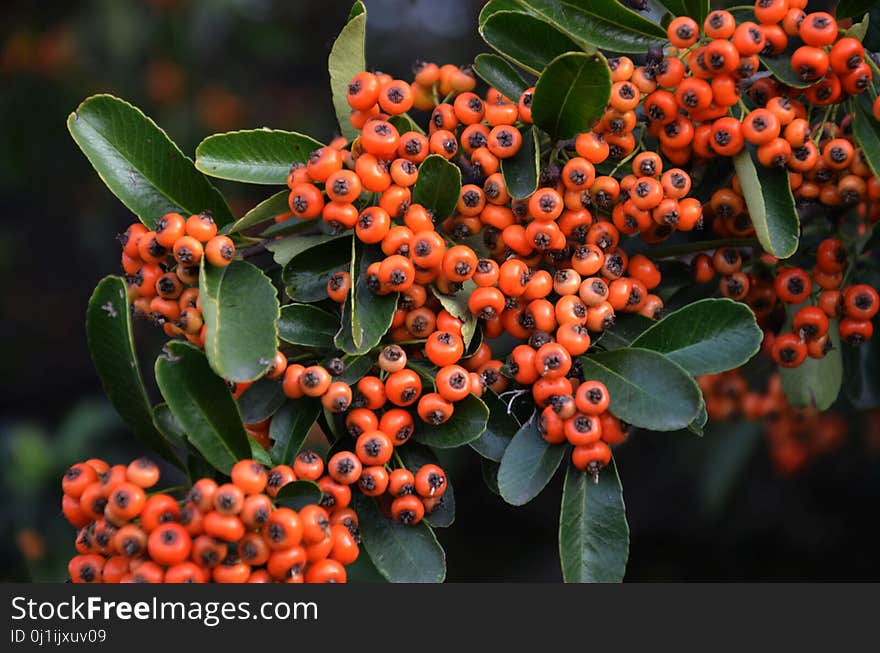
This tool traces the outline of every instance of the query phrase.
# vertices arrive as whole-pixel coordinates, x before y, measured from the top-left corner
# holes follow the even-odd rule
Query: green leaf
[[[154,425],[152,410],[142,379],[134,348],[126,284],[120,277],[108,276],[99,282],[88,303],[86,329],[90,353],[105,392],[116,410],[135,435],[164,458],[181,467],[181,463],[168,440]]]
[[[610,70],[602,54],[566,53],[551,61],[536,83],[532,104],[532,117],[535,124],[556,139],[568,138],[590,130],[595,122],[602,117],[609,100],[611,88]]]
[[[147,226],[152,229],[165,213],[179,211],[189,215],[209,210],[217,224],[222,226],[233,219],[229,208],[222,196],[183,153],[153,121],[131,104],[110,95],[96,95],[87,99],[68,117],[67,126],[73,138],[112,193]]]
[[[702,24],[710,9],[710,5],[709,0],[658,0],[660,4],[671,12],[674,16],[687,16],[693,18],[698,24]]]
[[[626,348],[581,357],[584,379],[601,381],[607,387],[610,397],[609,411],[631,425],[656,431],[671,431],[685,428],[698,416],[702,397],[699,389],[689,374],[680,366],[659,353],[645,349],[635,348]]]
[[[267,245],[267,249],[273,253],[273,258],[278,265],[284,267],[296,256],[319,245],[346,238],[351,238],[351,233],[334,235],[321,233],[306,235],[297,234],[281,238]],[[338,243],[336,247],[349,247]]]
[[[329,240],[323,239],[312,244],[306,249],[300,250],[285,263],[282,273],[282,279],[288,295],[295,301],[309,303],[327,299],[326,285],[333,273],[343,270],[349,270],[351,259],[351,242],[344,240]],[[285,240],[296,240],[296,236]],[[351,240],[351,233],[345,237]]]
[[[480,27],[480,33],[485,42],[514,63],[535,75],[539,75],[549,62],[563,53],[580,50],[581,46],[555,27],[535,16],[513,11],[500,11],[490,15]]]
[[[478,26],[481,29],[490,16],[501,11],[511,11],[525,13],[529,13],[522,8],[516,0],[491,0],[482,7],[478,19]]]
[[[203,352],[188,343],[177,341],[168,343],[165,354],[157,359],[155,367],[156,380],[160,390],[172,413],[187,434],[187,439],[211,465],[223,473],[228,475],[236,461],[251,457],[251,448],[237,407],[225,382],[213,372]]]
[[[413,440],[440,449],[454,448],[471,442],[480,437],[486,427],[489,416],[489,410],[484,402],[473,395],[469,395],[464,399],[455,403],[453,415],[444,423],[435,427],[424,423],[417,419]]]
[[[838,20],[848,17],[858,17],[863,15],[875,6],[876,0],[840,0],[836,6],[835,14]]]
[[[497,478],[500,494],[507,503],[514,505],[524,505],[538,495],[552,478],[565,455],[568,448],[562,445],[550,444],[539,434],[537,426],[537,416],[533,416],[515,435],[507,447],[501,459]]]
[[[601,348],[608,351],[627,347],[646,330],[656,323],[655,320],[636,314],[623,314],[617,316],[612,327],[604,331],[595,341]]]
[[[516,69],[500,56],[492,54],[480,54],[475,58],[473,69],[478,77],[513,101],[517,101],[522,94],[529,86]]]
[[[501,160],[501,169],[509,194],[516,199],[522,199],[531,195],[536,189],[538,184],[540,167],[540,155],[535,127],[522,130],[522,143],[518,152],[512,157]]]
[[[261,422],[275,414],[285,401],[285,396],[279,381],[263,377],[247,388],[238,399],[237,402],[242,419],[245,424],[253,424]]]
[[[796,49],[804,45],[804,43],[799,37],[789,37],[786,48],[778,54],[774,55],[760,55],[759,58],[766,69],[771,72],[774,77],[786,85],[795,88],[805,88],[814,84],[814,81],[804,81],[793,68],[791,64],[791,56]]]
[[[797,407],[814,407],[821,411],[828,409],[838,397],[843,379],[843,364],[837,320],[832,320],[829,327],[829,338],[833,348],[821,359],[809,357],[797,368],[788,368],[778,367],[783,389],[790,403]],[[788,331],[792,330],[789,324]]]
[[[623,581],[629,550],[629,534],[621,483],[613,460],[608,466],[601,470],[595,482],[593,476],[569,464],[565,477],[560,514],[559,537],[559,551],[563,578],[566,583],[615,583]]]
[[[489,410],[489,416],[486,428],[479,438],[469,443],[472,448],[485,458],[496,462],[500,462],[510,442],[521,427],[515,416],[509,413],[506,403],[499,398],[493,391],[487,390],[481,398]]]
[[[862,20],[853,24],[850,28],[845,31],[846,36],[857,39],[859,42],[863,41],[867,35],[870,22],[870,13],[866,13],[868,8],[869,10],[871,5],[875,4],[875,0],[871,0],[870,4],[863,15]]]
[[[350,293],[343,306],[340,326],[333,340],[335,346],[349,354],[365,354],[378,344],[390,328],[394,313],[397,307],[398,293],[389,293],[385,295],[377,295],[372,292],[364,281],[368,267],[374,262],[384,259],[381,249],[375,246],[369,247],[353,240],[351,272],[352,285]]]
[[[284,190],[279,192],[260,203],[248,212],[241,218],[230,226],[227,233],[236,233],[248,228],[266,221],[272,220],[277,216],[290,212],[288,201],[289,195],[289,190]]]
[[[384,517],[374,500],[356,492],[353,499],[359,519],[359,528],[362,541],[361,555],[366,553],[380,574],[390,582],[401,583],[438,583],[444,580],[446,573],[445,553],[425,520],[414,526],[404,526]]]
[[[352,141],[360,134],[351,124],[349,118],[351,110],[346,98],[349,84],[358,73],[366,70],[365,47],[366,11],[362,2],[357,2],[353,8],[349,20],[333,44],[328,60],[328,67],[333,103],[341,133],[348,141]]]
[[[461,171],[457,166],[440,155],[432,154],[425,158],[419,168],[418,177],[413,192],[413,202],[423,205],[427,209],[433,211],[435,217],[438,222],[452,215],[459,197],[461,188]]]
[[[340,326],[340,321],[338,317],[313,305],[305,304],[290,304],[282,307],[278,324],[279,336],[283,341],[291,344],[309,347],[326,348],[330,346]]]
[[[421,126],[407,114],[405,113],[389,117],[388,122],[392,124],[398,131],[401,135],[407,132],[412,131],[423,134],[425,133]]]
[[[453,295],[446,295],[433,287],[433,293],[447,312],[463,321],[462,334],[465,347],[468,348],[476,331],[477,323],[477,317],[468,309],[468,299],[472,291],[476,288],[476,284],[472,280],[467,280],[462,285],[462,289]]]
[[[760,349],[763,333],[756,323],[754,313],[744,304],[727,299],[703,299],[673,312],[651,326],[633,342],[632,346],[653,350],[664,354],[694,376],[717,373],[738,367],[746,362]]]
[[[797,250],[800,230],[800,223],[791,189],[787,171],[783,168],[767,168],[758,163],[752,146],[748,146],[733,157],[735,169],[742,187],[748,210],[758,238],[764,249],[778,258],[787,258]],[[757,167],[760,166],[760,175]]]
[[[849,400],[858,410],[866,410],[880,408],[880,367],[877,363],[880,358],[880,339],[874,338],[858,346],[844,345],[842,349],[844,368],[844,387]]]
[[[875,176],[880,176],[880,123],[873,118],[872,103],[866,92],[853,99],[852,104],[855,115],[851,124],[855,138],[864,155],[866,162]]]
[[[275,503],[281,506],[296,510],[300,510],[306,506],[319,504],[323,494],[321,489],[316,483],[306,480],[297,480],[284,485],[279,491],[274,499]]]
[[[212,368],[224,379],[237,382],[253,381],[269,369],[278,347],[277,320],[279,316],[279,304],[275,289],[271,281],[262,271],[246,261],[237,259],[225,267],[209,266],[203,262],[200,275],[200,297],[203,316],[206,325],[205,352]]]
[[[415,474],[422,466],[430,464],[439,464],[439,460],[436,454],[428,447],[409,440],[405,445],[395,449],[402,461],[405,468]],[[443,528],[451,526],[455,519],[455,502],[454,489],[448,473],[446,479],[446,488],[439,503],[433,512],[425,515],[425,519],[434,528]]]
[[[304,397],[299,399],[287,401],[274,416],[270,424],[269,436],[272,444],[269,454],[274,463],[291,465],[306,439],[311,428],[317,419],[321,411],[321,404],[318,398]]]
[[[538,15],[571,38],[607,51],[625,53],[641,53],[653,46],[662,45],[666,39],[665,28],[614,0],[517,0],[521,7]]]
[[[166,403],[162,402],[153,407],[153,422],[158,431],[167,439],[176,446],[185,449],[187,445],[185,432],[170,410]]]
[[[196,150],[196,167],[205,174],[218,178],[241,182],[257,184],[285,185],[292,163],[306,163],[311,152],[320,148],[322,144],[308,136],[299,133],[263,128],[230,132],[209,136],[200,143]]]
[[[357,1],[353,4],[349,14],[348,21],[366,12],[365,6],[361,0],[355,0]]]
[[[271,458],[266,450],[255,439],[248,435],[248,441],[251,451],[250,458],[263,465],[269,467],[273,465]]]
[[[361,356],[344,354],[341,358],[345,364],[345,371],[341,374],[333,379],[337,381],[341,381],[353,386],[362,378],[370,372],[376,361],[376,355],[367,354]],[[330,360],[330,356],[321,364],[325,364]]]
[[[494,494],[500,497],[500,491],[498,485],[498,472],[500,468],[500,464],[491,460],[485,458],[481,458],[481,473],[484,483],[487,489]]]

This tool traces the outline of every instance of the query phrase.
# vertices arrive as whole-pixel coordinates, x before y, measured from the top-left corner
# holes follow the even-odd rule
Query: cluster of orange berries
[[[130,301],[135,313],[150,318],[162,326],[167,336],[184,338],[201,348],[204,344],[205,328],[199,302],[198,284],[200,264],[203,258],[212,266],[222,267],[230,264],[236,253],[234,242],[227,235],[218,235],[217,226],[208,211],[185,218],[180,214],[172,212],[164,215],[158,222],[154,230],[150,230],[140,222],[132,224],[118,237],[122,247],[122,267],[126,276]]]
[[[699,377],[697,380],[703,393],[709,418],[714,421],[732,420],[741,417],[751,421],[763,420],[771,459],[776,470],[780,475],[789,476],[801,470],[813,460],[837,448],[845,441],[848,429],[846,419],[839,413],[822,411],[812,408],[796,408],[787,401],[778,373],[771,375],[764,391],[752,389],[740,371],[733,370],[724,373]]]
[[[354,562],[359,555],[358,518],[346,501],[336,501],[336,493],[320,505],[309,504],[296,511],[272,502],[282,487],[298,478],[293,469],[283,464],[268,471],[254,460],[241,460],[231,469],[231,482],[220,484],[208,477],[197,480],[182,502],[163,492],[145,493],[158,482],[160,471],[154,462],[142,457],[126,465],[110,465],[96,458],[71,466],[62,478],[64,516],[78,531],[75,545],[79,554],[70,559],[68,570],[73,583],[203,583],[285,582],[302,583],[346,582],[345,566]],[[321,459],[313,454],[299,468],[302,478],[312,476]]]

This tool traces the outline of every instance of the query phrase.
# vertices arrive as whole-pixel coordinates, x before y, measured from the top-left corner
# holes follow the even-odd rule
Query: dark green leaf
[[[336,272],[349,270],[351,261],[351,234],[344,239],[319,240],[292,256],[284,265],[282,277],[288,295],[295,301],[309,303],[327,299],[326,285],[331,275]],[[287,240],[304,240],[295,236]]]
[[[821,411],[828,409],[838,397],[843,379],[843,365],[837,320],[832,320],[829,329],[829,338],[833,348],[821,359],[809,357],[796,368],[779,368],[782,387],[790,403],[797,407],[814,407]]]
[[[153,121],[131,104],[110,95],[96,95],[87,99],[68,117],[67,126],[73,138],[113,194],[150,228],[154,227],[164,214],[172,211],[193,214],[208,210],[219,225],[224,225],[233,219],[229,208],[222,196],[183,153]]]
[[[624,314],[616,317],[615,321],[612,327],[603,332],[596,342],[603,350],[613,350],[627,347],[646,330],[657,322],[637,314]]]
[[[872,105],[867,93],[863,93],[852,100],[855,116],[851,123],[854,136],[864,155],[865,159],[875,176],[880,176],[880,123],[873,118]]]
[[[805,88],[810,86],[816,82],[812,81],[804,81],[793,68],[791,64],[791,56],[796,49],[804,45],[803,41],[797,37],[789,37],[787,46],[783,51],[776,55],[761,55],[760,59],[765,68],[771,72],[774,77],[786,85],[796,88]]]
[[[501,460],[508,445],[520,428],[520,424],[514,416],[508,412],[507,404],[492,391],[488,389],[483,395],[481,399],[487,406],[489,410],[489,419],[485,430],[479,438],[471,442],[470,446],[483,457],[497,462]]]
[[[244,391],[237,401],[240,413],[245,424],[254,424],[262,421],[275,414],[285,401],[285,396],[279,381],[267,378],[263,378],[256,381]]]
[[[463,321],[462,333],[463,341],[467,349],[470,345],[477,327],[477,317],[468,309],[468,299],[472,291],[476,288],[476,284],[472,280],[467,280],[462,284],[462,289],[453,295],[447,295],[440,292],[436,288],[432,291],[445,310],[455,317]]]
[[[370,354],[361,356],[345,354],[341,357],[345,365],[345,369],[343,373],[333,380],[341,381],[353,386],[362,378],[370,372],[376,362],[376,355]],[[321,363],[326,364],[331,357]]]
[[[784,168],[767,168],[758,163],[752,146],[748,146],[733,157],[735,169],[741,185],[751,219],[757,236],[764,249],[778,258],[787,258],[797,250],[800,230],[800,222],[792,195],[788,173]]]
[[[709,420],[704,398],[701,396],[700,406],[697,415],[691,423],[686,427],[687,431],[702,438],[704,432],[704,428]]]
[[[725,504],[736,484],[745,471],[746,466],[762,439],[763,427],[761,423],[745,420],[714,422],[706,429],[705,457],[700,476],[701,501],[704,512],[711,518],[720,517]]]
[[[490,15],[480,27],[480,33],[484,41],[504,56],[531,73],[539,75],[549,62],[563,53],[580,50],[581,46],[552,25],[532,15],[510,11],[500,11]]]
[[[687,16],[693,18],[698,24],[702,24],[706,16],[709,12],[709,0],[658,0],[660,4],[668,9],[674,16]]]
[[[480,437],[486,427],[489,414],[486,404],[473,395],[469,395],[464,399],[455,403],[453,415],[444,423],[436,427],[417,421],[414,437],[415,441],[440,449],[454,448],[471,442]]]
[[[489,85],[495,88],[507,97],[513,101],[517,101],[522,94],[529,86],[516,69],[500,56],[492,54],[480,54],[475,59],[473,67],[475,74]]]
[[[354,562],[346,566],[347,583],[386,583],[388,582],[379,572],[375,567],[367,554],[361,553]]]
[[[172,413],[166,403],[162,402],[153,407],[153,422],[160,433],[174,445],[185,449],[187,445],[185,432]]]
[[[351,238],[351,233],[335,235],[325,233],[304,235],[298,234],[279,239],[267,245],[267,249],[272,252],[275,262],[282,267],[287,265],[291,259],[304,252],[320,245],[338,240]],[[328,247],[325,251],[340,248],[347,252],[350,247],[348,242],[344,243],[337,243],[335,247]],[[344,261],[348,261],[347,255]],[[345,268],[344,264],[340,269]]]
[[[848,17],[856,18],[863,15],[874,7],[876,0],[840,0],[837,5],[835,13],[838,20]]]
[[[458,167],[440,155],[432,154],[425,158],[419,168],[418,176],[413,193],[413,202],[417,203],[434,212],[436,219],[441,221],[452,215],[460,195],[461,183],[461,172]]]
[[[173,463],[182,466],[169,441],[154,425],[152,409],[143,384],[134,348],[126,284],[120,277],[108,276],[99,282],[89,301],[86,326],[89,350],[105,391],[116,410],[136,436],[152,449]]]
[[[290,304],[282,307],[278,323],[279,337],[287,343],[309,347],[328,348],[331,344],[335,335],[339,329],[340,321],[338,317],[315,306],[307,304]]]
[[[228,475],[236,461],[252,456],[249,441],[236,405],[225,382],[213,372],[204,354],[198,349],[189,344],[177,341],[167,344],[167,353],[157,359],[155,370],[158,386],[172,413],[187,434],[187,439],[212,466]]]
[[[536,83],[532,104],[532,117],[535,124],[556,139],[568,138],[590,130],[595,122],[602,117],[609,100],[611,88],[611,77],[607,62],[601,54],[567,53],[551,61]]]
[[[522,130],[522,143],[520,149],[514,156],[502,160],[501,169],[508,191],[513,198],[520,199],[526,198],[536,190],[539,178],[540,162],[540,156],[535,127]]]
[[[641,53],[653,46],[662,45],[666,38],[665,31],[662,26],[644,17],[614,0],[518,0],[518,4],[523,8],[537,14],[576,41],[588,44],[607,51],[625,53]]]
[[[395,450],[402,460],[405,468],[416,474],[422,466],[430,464],[440,464],[436,455],[429,447],[410,441]],[[446,479],[446,488],[438,504],[432,513],[426,513],[425,518],[433,528],[443,528],[451,526],[455,519],[455,502],[454,489],[448,473]]]
[[[609,409],[614,415],[632,425],[656,431],[671,431],[685,428],[698,416],[702,394],[691,376],[677,364],[657,352],[638,348],[627,348],[580,357],[585,379],[601,381],[607,387],[611,401]]]
[[[359,15],[364,14],[366,10],[365,6],[361,0],[357,0],[353,5],[350,11],[348,19],[349,21]]]
[[[289,194],[289,190],[283,190],[260,203],[233,224],[228,231],[230,233],[235,233],[269,220],[273,220],[276,216],[288,213],[290,209],[288,204]]]
[[[323,146],[322,144],[308,136],[298,133],[264,128],[238,131],[212,135],[203,140],[196,149],[196,167],[205,174],[213,177],[254,184],[285,185],[292,163],[306,163],[311,152]]]
[[[854,38],[861,42],[864,41],[867,35],[870,22],[870,13],[864,13],[862,20],[858,22],[854,22],[852,26],[845,31],[845,35],[848,37]],[[869,6],[875,4],[875,0],[871,0]]]
[[[860,410],[867,410],[880,408],[880,367],[877,363],[880,358],[880,339],[876,337],[858,346],[843,345],[842,353],[845,372],[844,377],[844,386],[850,402]]]
[[[341,324],[333,340],[335,346],[349,354],[364,354],[377,345],[389,329],[397,306],[398,293],[390,293],[383,295],[374,294],[365,282],[366,271],[371,264],[384,258],[383,254],[378,247],[368,247],[353,240],[351,269],[352,288],[342,308]]]
[[[424,134],[424,130],[406,113],[388,117],[388,121],[396,128],[401,135],[407,132],[414,131],[418,133]]]
[[[569,464],[565,478],[560,514],[559,539],[560,562],[564,581],[570,583],[614,583],[623,581],[629,550],[629,534],[621,483],[613,460],[608,466],[601,470],[595,482],[593,476]]]
[[[725,298],[721,299],[704,299],[671,313],[653,325],[633,341],[632,345],[662,353],[682,367],[693,376],[717,373],[738,367],[746,362],[760,349],[763,333],[756,323],[754,314],[746,305]]]
[[[323,494],[319,486],[315,482],[304,480],[297,480],[283,486],[279,491],[274,500],[276,504],[295,510],[301,510],[304,506],[319,504]]]
[[[385,517],[379,510],[374,500],[356,492],[354,497],[355,509],[359,517],[359,527],[362,540],[361,556],[366,553],[379,573],[390,582],[405,583],[438,583],[444,580],[446,573],[445,554],[428,524],[423,521],[414,526],[404,526]]]
[[[214,267],[203,263],[200,275],[200,299],[204,321],[207,326],[205,341],[205,352],[212,367],[218,375],[229,381],[242,382],[253,381],[268,370],[277,351],[278,341],[276,321],[279,315],[279,304],[275,289],[270,279],[259,269],[244,260],[237,259],[225,267]]]
[[[321,402],[316,398],[304,397],[299,399],[288,401],[280,408],[271,421],[269,435],[272,445],[269,453],[274,463],[291,465],[307,437],[321,410]]]
[[[259,443],[252,437],[248,435],[248,441],[251,451],[250,458],[263,465],[269,467],[273,466],[273,463],[269,454],[260,443]]]
[[[328,65],[333,103],[342,135],[351,142],[359,135],[358,130],[353,127],[349,119],[351,109],[346,99],[349,83],[360,72],[366,70],[365,49],[366,13],[362,3],[358,2],[353,8],[349,21],[340,33],[333,45],[328,60]]]
[[[550,444],[539,434],[537,426],[537,415],[519,429],[507,447],[500,462],[497,480],[501,496],[508,503],[514,505],[524,505],[538,495],[548,483],[558,468],[567,450],[567,446]]]
[[[500,464],[486,458],[481,458],[481,471],[484,483],[489,491],[500,497],[500,490],[498,486],[498,475]]]
[[[527,13],[519,4],[516,0],[489,0],[483,7],[480,12],[478,19],[478,25],[480,29],[492,14],[502,11],[513,11]]]

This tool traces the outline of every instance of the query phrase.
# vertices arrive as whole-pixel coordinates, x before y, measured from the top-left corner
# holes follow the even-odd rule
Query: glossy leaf
[[[470,345],[477,327],[477,317],[468,309],[468,299],[472,291],[476,288],[476,284],[472,280],[467,280],[460,291],[453,295],[446,295],[435,288],[433,292],[445,310],[455,317],[463,321],[462,334],[463,339],[466,349]]]
[[[395,450],[403,462],[405,468],[416,474],[422,466],[430,464],[440,464],[437,456],[429,447],[411,441]],[[434,528],[443,528],[451,526],[455,519],[455,496],[451,478],[447,474],[446,481],[446,488],[439,503],[433,512],[425,515],[426,521]]]
[[[225,382],[213,372],[203,352],[189,344],[176,341],[166,345],[167,353],[157,359],[155,367],[156,380],[163,396],[175,418],[187,434],[187,439],[212,466],[228,475],[237,461],[251,456],[251,448],[237,407]]]
[[[490,0],[482,8],[478,17],[478,25],[481,29],[490,16],[501,11],[518,11],[527,13],[516,0]]]
[[[203,263],[200,275],[200,299],[204,321],[207,326],[204,349],[212,368],[224,379],[237,382],[251,381],[259,377],[268,369],[277,350],[278,342],[276,321],[279,315],[279,304],[275,289],[270,279],[259,269],[244,260],[236,259],[230,265],[220,268]]]
[[[238,399],[237,402],[242,419],[245,424],[254,424],[262,421],[275,414],[285,401],[285,396],[282,390],[280,381],[266,378],[258,380],[246,389]]]
[[[153,421],[156,428],[163,436],[173,444],[183,449],[187,448],[186,435],[182,427],[171,412],[166,403],[162,402],[153,407]]]
[[[738,367],[746,362],[760,349],[763,333],[757,325],[754,314],[746,305],[727,299],[704,299],[673,312],[654,324],[633,341],[632,346],[653,350],[664,354],[694,376],[717,373]]]
[[[486,427],[489,416],[489,411],[485,403],[473,395],[468,395],[464,400],[455,403],[453,415],[444,423],[436,427],[423,423],[417,417],[413,440],[440,449],[454,448],[471,442],[480,437]]]
[[[277,505],[286,507],[295,510],[299,510],[308,505],[319,504],[323,494],[321,489],[316,483],[306,480],[297,480],[282,486],[274,500]]]
[[[182,466],[168,439],[154,425],[152,408],[146,393],[135,353],[126,284],[120,277],[108,276],[99,282],[89,301],[87,312],[86,329],[91,356],[105,392],[116,410],[135,435],[164,458],[178,465]]]
[[[303,235],[297,234],[275,240],[267,245],[267,249],[271,252],[276,263],[283,267],[294,257],[317,246],[334,241],[351,238],[351,233],[338,235],[320,233],[316,234]],[[337,243],[337,247],[345,247],[350,245],[347,240],[345,244]]]
[[[804,81],[793,68],[791,64],[791,56],[796,49],[804,45],[804,43],[799,37],[789,37],[787,46],[783,51],[775,55],[761,55],[760,59],[764,67],[771,72],[773,76],[784,84],[796,88],[805,88],[810,86],[816,82],[810,81]]]
[[[343,306],[340,325],[333,341],[338,348],[349,354],[364,354],[377,345],[389,329],[397,306],[398,293],[389,293],[385,295],[375,295],[364,281],[368,267],[375,261],[381,261],[384,257],[380,249],[362,245],[353,240],[351,272],[352,285],[350,293]]]
[[[837,321],[832,319],[829,329],[829,338],[833,348],[821,359],[808,358],[797,368],[788,368],[778,367],[783,389],[789,402],[796,407],[814,407],[821,411],[829,408],[837,398],[843,381],[843,362]]]
[[[537,426],[537,417],[533,417],[516,433],[506,449],[501,459],[497,478],[500,494],[507,503],[514,505],[524,505],[538,495],[552,478],[564,457],[567,450],[566,446],[549,444],[539,434]]]
[[[418,177],[413,192],[413,202],[417,203],[434,212],[435,218],[440,221],[448,217],[453,213],[460,194],[461,184],[461,171],[457,166],[440,155],[430,154],[422,163],[419,168]]]
[[[629,533],[621,484],[613,461],[600,471],[597,480],[591,475],[569,464],[565,478],[560,513],[559,538],[559,550],[563,579],[569,583],[614,583],[623,581],[629,550]]]
[[[489,410],[489,417],[486,428],[478,439],[471,442],[470,446],[485,458],[496,462],[500,462],[508,445],[521,426],[515,416],[509,413],[507,404],[491,390],[486,390],[481,399],[487,406]]]
[[[518,101],[523,92],[530,86],[515,68],[503,58],[496,54],[478,54],[474,61],[473,69],[477,76],[485,82],[499,91],[513,101]]]
[[[415,526],[404,526],[385,517],[379,510],[374,500],[359,493],[354,493],[355,509],[359,517],[359,528],[362,541],[361,555],[366,553],[379,573],[390,582],[405,583],[439,583],[445,579],[446,571],[445,554],[431,529],[424,520]]]
[[[334,380],[341,381],[353,386],[364,376],[368,374],[376,362],[376,356],[369,353],[361,356],[344,354],[341,358],[345,365],[345,369],[342,374],[334,378]],[[330,357],[322,363],[323,364],[329,362]]]
[[[351,110],[346,98],[350,81],[360,72],[366,70],[365,49],[366,12],[362,3],[358,0],[353,8],[349,20],[333,44],[328,60],[328,66],[333,104],[342,135],[351,142],[360,134],[351,124],[349,118]]]
[[[289,400],[280,408],[273,418],[270,424],[269,436],[272,443],[269,453],[274,463],[292,465],[294,459],[299,452],[317,418],[321,411],[321,404],[318,398],[304,397],[299,399]]]
[[[279,336],[282,341],[292,344],[309,347],[325,348],[329,347],[340,326],[339,317],[310,304],[290,304],[282,307],[278,324]]]
[[[657,322],[637,314],[623,314],[617,316],[612,327],[603,332],[594,342],[601,348],[605,350],[621,349],[627,347],[646,330]]]
[[[248,441],[251,451],[250,458],[259,463],[267,467],[271,467],[273,464],[268,452],[264,449],[262,445],[249,435],[248,437]]]
[[[331,275],[337,271],[349,270],[351,259],[351,235],[341,239],[317,239],[306,249],[301,250],[289,259],[284,265],[282,277],[288,295],[295,301],[309,303],[327,299],[326,285]],[[288,240],[304,240],[295,235]]]
[[[425,133],[421,126],[407,114],[405,113],[397,115],[390,116],[388,120],[398,131],[401,135],[407,132],[412,131],[423,134]]]
[[[321,143],[308,136],[294,132],[263,128],[230,132],[209,136],[200,143],[196,150],[196,168],[210,176],[234,181],[257,184],[285,185],[292,163],[306,163],[311,152],[321,147]]]
[[[666,38],[665,30],[661,25],[624,6],[615,0],[517,0],[520,7],[537,14],[573,39],[583,44],[588,44],[607,51],[625,53],[641,53],[653,46],[662,45]]]
[[[546,68],[536,83],[532,104],[532,117],[535,124],[556,139],[568,138],[590,130],[595,122],[602,117],[609,100],[611,88],[610,68],[601,54],[568,53],[555,58]]]
[[[757,237],[765,250],[778,258],[787,258],[797,250],[800,232],[800,222],[791,190],[787,170],[780,168],[767,168],[759,164],[750,145],[733,157],[735,169],[741,184],[748,209]]]
[[[210,211],[218,225],[224,225],[233,219],[229,208],[222,196],[194,166],[192,161],[169,138],[166,133],[139,109],[125,101],[110,95],[95,95],[86,100],[68,117],[67,126],[73,138],[112,193],[147,226],[152,229],[165,213],[174,211],[189,214]]]
[[[269,220],[273,220],[277,216],[290,212],[288,201],[290,192],[286,190],[277,193],[257,205],[238,220],[232,224],[228,231],[230,233],[235,233]]]
[[[532,15],[511,11],[500,11],[490,15],[480,27],[480,33],[485,42],[508,59],[535,75],[539,75],[549,62],[563,53],[580,50],[581,46],[562,32],[543,20]]]
[[[674,16],[687,16],[692,18],[699,24],[701,24],[710,10],[710,6],[709,0],[658,0],[660,4],[669,10]]]
[[[867,93],[863,93],[852,100],[853,109],[855,114],[851,124],[856,141],[861,148],[867,163],[875,176],[880,176],[880,123],[873,117],[871,101]]]
[[[702,398],[699,388],[689,374],[680,366],[657,352],[638,348],[627,348],[581,356],[584,378],[601,381],[608,389],[611,401],[609,409],[614,415],[632,425],[656,431],[671,431],[686,428],[698,415]]]
[[[540,170],[540,155],[535,128],[531,127],[522,130],[522,143],[520,149],[514,156],[502,160],[501,169],[509,194],[516,199],[522,199],[531,195],[537,188]]]

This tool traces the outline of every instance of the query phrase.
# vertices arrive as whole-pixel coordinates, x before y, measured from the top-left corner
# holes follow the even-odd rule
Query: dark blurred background
[[[351,6],[348,0],[282,2],[269,0],[88,0],[73,2],[6,2],[0,34],[0,175],[2,314],[0,325],[0,480],[6,499],[0,503],[0,580],[61,580],[73,547],[73,533],[60,516],[60,476],[69,463],[97,455],[118,463],[145,451],[124,429],[103,396],[86,347],[83,314],[92,288],[103,275],[119,272],[119,249],[113,238],[134,218],[105,188],[67,133],[64,119],[86,96],[103,91],[118,95],[141,107],[191,156],[200,139],[214,132],[265,126],[301,131],[326,141],[335,134],[325,57]],[[880,579],[878,508],[880,504],[880,419],[844,406],[837,409],[850,420],[849,434],[841,446],[790,477],[780,477],[771,465],[759,426],[725,425],[711,429],[703,440],[676,434],[637,434],[617,452],[633,536],[627,580]],[[466,453],[450,461],[459,509],[455,526],[437,533],[447,549],[450,580],[559,580],[556,544],[560,480],[525,509],[506,506],[485,488],[477,455]],[[480,0],[365,0],[368,12],[367,58],[370,66],[406,78],[416,58],[467,65],[484,48],[475,30]],[[271,189],[221,184],[237,216],[270,194]],[[146,371],[162,345],[158,330],[137,322],[135,339]]]

